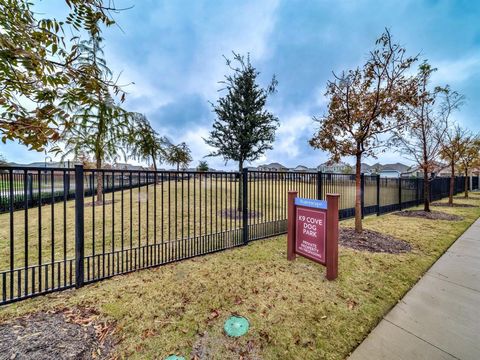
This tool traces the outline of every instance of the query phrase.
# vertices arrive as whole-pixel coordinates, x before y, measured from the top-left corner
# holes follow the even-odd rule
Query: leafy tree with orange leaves
[[[374,157],[386,147],[387,143],[385,136],[394,129],[401,129],[406,125],[409,119],[404,115],[404,105],[415,100],[415,86],[411,76],[407,75],[407,71],[416,60],[417,56],[407,56],[405,48],[393,42],[390,31],[386,30],[376,41],[376,47],[369,54],[367,61],[363,66],[343,73],[327,83],[326,95],[329,99],[327,115],[313,118],[319,123],[319,128],[310,141],[312,147],[327,151],[331,154],[332,160],[338,161],[342,156],[352,156],[356,158],[355,169],[356,192],[355,201],[355,231],[359,233],[363,232],[361,214],[361,162],[364,157]]]

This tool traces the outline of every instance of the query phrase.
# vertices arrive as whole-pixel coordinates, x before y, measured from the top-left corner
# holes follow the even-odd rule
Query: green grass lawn
[[[89,206],[95,197],[89,196],[85,198],[85,255],[118,249],[138,246],[155,243],[168,243],[175,240],[241,228],[241,220],[221,215],[223,210],[236,208],[239,194],[238,182],[212,179],[194,182],[169,181],[155,185],[105,194],[106,205]],[[13,227],[9,225],[12,217],[7,213],[0,214],[0,271],[10,268],[10,236],[13,229],[14,268],[24,267],[26,243],[28,250],[28,265],[39,264],[39,248],[41,248],[42,264],[51,261],[52,253],[55,260],[62,260],[65,252],[68,259],[74,257],[75,204],[74,200],[67,201],[65,205],[60,201],[52,206],[47,204],[39,208],[35,207],[26,210],[18,210],[13,213]],[[300,196],[316,197],[316,183],[304,181],[269,181],[257,180],[250,182],[248,207],[256,212],[256,216],[249,221],[252,225],[286,218],[286,203],[288,190],[297,189]],[[353,207],[354,188],[350,185],[334,185],[325,181],[323,197],[327,191],[340,193],[340,208]],[[384,188],[381,194],[382,204],[398,201],[398,190],[394,188]],[[376,186],[366,186],[366,206],[373,204],[376,200]]]
[[[229,356],[231,347],[250,348],[262,359],[343,359],[358,345],[383,316],[472,222],[480,216],[480,207],[466,208],[441,208],[437,210],[463,216],[463,221],[452,222],[402,217],[391,214],[378,217],[374,216],[364,219],[365,228],[389,234],[409,242],[413,248],[412,252],[400,255],[362,252],[340,247],[339,278],[332,283],[325,280],[325,268],[300,257],[294,263],[286,260],[286,236],[253,242],[247,246],[117,277],[76,290],[61,292],[9,305],[0,310],[0,318],[4,321],[14,317],[37,311],[79,306],[97,309],[102,319],[116,321],[115,337],[120,341],[115,350],[119,358],[146,359],[162,359],[171,353],[184,354],[188,359],[193,348],[200,343],[212,353],[211,359],[239,358]],[[245,336],[237,340],[228,339],[223,333],[223,321],[233,313],[248,317],[252,327]],[[469,201],[459,198],[454,201],[480,205],[480,197],[476,193]],[[353,226],[353,220],[341,221],[341,226]]]

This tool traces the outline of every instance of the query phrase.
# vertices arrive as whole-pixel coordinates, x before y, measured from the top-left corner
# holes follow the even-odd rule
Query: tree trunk
[[[156,158],[154,154],[151,155],[154,169],[154,171],[158,171],[157,170]]]
[[[101,171],[97,171],[97,187],[96,191],[97,195],[97,201],[98,203],[103,202],[103,174]],[[100,170],[102,165],[102,163],[101,159],[97,158],[96,161],[96,166],[97,170]]]
[[[243,160],[241,160],[238,165],[239,177],[239,182],[238,186],[239,190],[239,194],[238,199],[237,210],[240,214],[243,210]]]
[[[424,189],[424,210],[425,212],[429,212],[431,211],[430,208],[430,183],[428,177],[428,169],[426,168],[423,169],[424,175],[423,177],[424,181],[423,187]]]
[[[469,183],[468,185],[469,180],[468,175],[468,170],[467,168],[465,172],[464,187],[464,197],[467,198],[469,197],[468,188]]]
[[[449,198],[448,203],[451,207],[453,204],[453,198],[455,183],[455,168],[454,170],[455,165],[453,161],[451,163],[451,174],[450,181]]]
[[[362,233],[363,229],[362,225],[361,202],[361,154],[356,154],[356,162],[355,185],[355,233]]]

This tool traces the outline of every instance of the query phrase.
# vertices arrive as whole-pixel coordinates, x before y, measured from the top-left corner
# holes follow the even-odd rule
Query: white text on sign
[[[309,236],[316,237],[317,229],[317,225],[319,226],[323,226],[323,222],[322,219],[300,215],[298,218],[299,221],[303,222],[303,226],[302,233]]]

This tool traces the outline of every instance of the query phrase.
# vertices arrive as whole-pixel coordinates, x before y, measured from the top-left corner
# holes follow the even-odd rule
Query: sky
[[[465,104],[452,118],[462,126],[476,132],[480,131],[478,108],[480,99],[480,2],[467,0],[408,0],[396,1],[338,0],[334,1],[276,0],[209,0],[115,0],[118,8],[131,8],[114,15],[118,25],[104,30],[106,60],[124,84],[133,83],[126,88],[127,99],[124,105],[127,110],[144,113],[158,132],[176,143],[184,141],[191,147],[193,157],[192,168],[205,159],[212,168],[235,168],[235,163],[227,163],[221,158],[203,158],[212,150],[204,142],[215,118],[210,103],[222,96],[220,82],[228,71],[223,55],[230,56],[232,51],[250,55],[252,63],[261,74],[258,82],[266,86],[274,73],[278,81],[278,91],[269,100],[267,108],[281,120],[272,149],[251,166],[275,161],[292,168],[300,164],[312,167],[328,160],[328,154],[310,147],[308,142],[317,127],[311,117],[325,114],[327,101],[324,95],[327,81],[332,78],[332,72],[338,73],[363,64],[377,37],[388,27],[396,41],[405,46],[409,55],[418,54],[438,69],[432,81],[437,85],[448,84],[467,98]],[[45,160],[46,154],[29,151],[18,143],[0,144],[0,152],[10,161],[26,163]],[[45,16],[60,16],[64,0],[44,0],[36,5]],[[393,149],[388,149],[377,158],[381,163],[402,162],[409,164]],[[366,163],[375,163],[377,159],[366,159]]]

